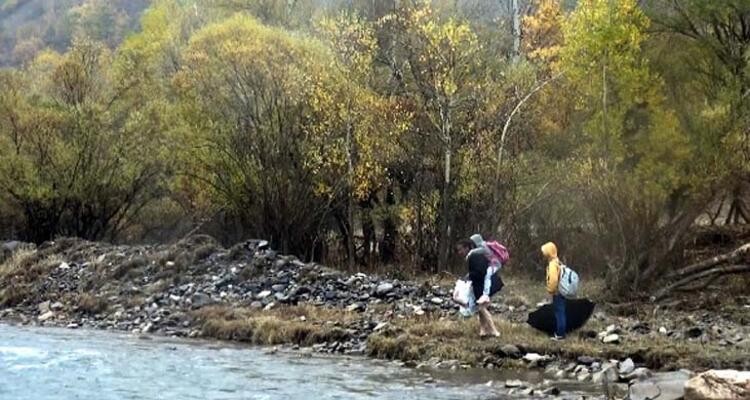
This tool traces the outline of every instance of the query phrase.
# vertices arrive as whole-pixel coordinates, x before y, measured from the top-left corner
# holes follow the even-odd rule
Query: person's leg
[[[562,295],[556,294],[553,299],[553,304],[555,316],[556,325],[555,334],[559,337],[564,337],[566,334],[566,306],[565,299]]]
[[[487,329],[486,315],[481,311],[485,308],[478,306],[477,310],[477,314],[479,321],[480,333],[480,337],[486,336],[488,332]]]
[[[479,313],[484,315],[485,327],[485,332],[496,337],[500,335],[495,326],[494,322],[490,313],[487,307],[480,307]]]

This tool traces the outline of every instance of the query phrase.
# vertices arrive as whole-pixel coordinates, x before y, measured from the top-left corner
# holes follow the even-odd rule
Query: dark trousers
[[[553,305],[555,317],[556,325],[555,324],[556,329],[555,332],[557,336],[564,337],[566,334],[566,301],[564,297],[559,294],[553,295]]]

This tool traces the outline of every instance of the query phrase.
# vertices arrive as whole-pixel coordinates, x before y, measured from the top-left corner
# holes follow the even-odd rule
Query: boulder
[[[615,365],[611,364],[605,364],[601,370],[597,372],[592,375],[592,382],[597,383],[615,383],[618,379],[618,373]]]
[[[44,322],[51,319],[55,318],[56,315],[55,314],[53,311],[49,311],[39,316],[38,319],[40,322]]]
[[[620,363],[619,366],[619,372],[620,376],[624,376],[627,375],[631,373],[635,370],[635,365],[632,359],[631,358],[627,358],[627,359]]]
[[[516,346],[512,344],[508,344],[501,346],[500,351],[505,357],[516,358],[520,358],[521,356],[521,350]]]
[[[390,283],[382,283],[376,287],[376,295],[381,296],[383,296],[389,293],[394,290],[394,285]]]
[[[592,357],[588,356],[579,356],[577,360],[578,363],[586,366],[590,366],[597,361],[596,360],[596,359]]]
[[[685,386],[685,400],[739,400],[750,399],[750,371],[722,370],[709,370],[694,377],[687,382]]]
[[[631,400],[651,400],[655,399],[664,400],[678,400],[683,399],[685,392],[685,385],[692,375],[687,371],[676,371],[667,373],[655,374],[652,378],[631,384],[628,389],[628,398]]]
[[[191,298],[191,302],[194,308],[199,308],[203,307],[212,303],[211,297],[203,293],[195,293]]]
[[[39,303],[37,307],[40,314],[43,314],[48,312],[49,310],[50,312],[50,301],[44,301],[46,302]]]

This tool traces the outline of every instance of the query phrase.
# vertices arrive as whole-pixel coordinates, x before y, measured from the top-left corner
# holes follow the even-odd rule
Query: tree
[[[750,180],[750,104],[750,12],[750,5],[746,1],[734,0],[719,2],[700,0],[675,0],[660,8],[653,6],[651,10],[661,31],[665,33],[665,39],[682,45],[685,50],[674,54],[677,62],[690,66],[677,72],[671,66],[666,72],[675,78],[675,90],[684,93],[684,97],[675,96],[675,102],[685,109],[684,117],[702,138],[704,146],[703,157],[713,157],[714,171],[729,171],[725,187],[716,191],[730,200],[725,223],[750,223],[750,212],[745,204]],[[722,212],[724,201],[722,200],[716,215]],[[696,96],[701,97],[703,102],[695,101]]]
[[[651,282],[672,258],[679,256],[681,239],[697,214],[694,202],[701,200],[690,192],[692,179],[686,175],[689,171],[690,145],[675,115],[666,108],[660,79],[650,70],[642,49],[649,21],[634,1],[585,0],[580,2],[564,26],[565,44],[561,53],[561,60],[565,73],[578,90],[578,108],[584,116],[580,139],[584,150],[577,176],[584,198],[590,209],[593,226],[598,230],[601,249],[605,249],[611,270],[609,276],[615,287],[625,293],[637,292],[644,283]]]
[[[295,37],[277,28],[267,27],[249,16],[238,15],[222,22],[209,25],[195,33],[183,55],[185,65],[175,78],[184,117],[192,128],[184,141],[186,145],[184,162],[189,166],[186,170],[195,184],[209,188],[215,205],[237,215],[252,234],[269,238],[281,251],[310,255],[329,209],[328,202],[315,192],[314,173],[305,157],[307,134],[311,128],[312,102],[317,88],[324,87],[329,78],[330,52],[317,41]]]
[[[408,67],[410,86],[407,90],[412,102],[420,108],[418,118],[424,120],[428,142],[441,152],[442,168],[440,183],[437,246],[439,253],[437,268],[441,269],[446,267],[453,239],[454,201],[456,182],[454,157],[458,148],[462,145],[471,129],[471,115],[475,105],[475,92],[478,88],[478,82],[471,78],[479,66],[478,54],[480,47],[476,36],[467,24],[453,19],[438,21],[427,4],[420,3],[414,7],[408,7],[395,14],[385,17],[381,23],[392,25],[401,35],[396,39],[399,49],[393,51],[402,51]]]
[[[1,158],[0,181],[6,204],[22,211],[25,228],[21,236],[37,243],[61,235],[77,236],[89,239],[115,238],[156,195],[160,189],[163,167],[161,160],[158,133],[161,129],[157,110],[132,103],[127,95],[128,88],[110,76],[111,54],[97,42],[79,41],[62,58],[43,54],[36,63],[22,73],[7,73],[1,81],[4,86],[0,120],[8,121],[0,127]],[[33,92],[19,90],[21,88],[35,88]]]

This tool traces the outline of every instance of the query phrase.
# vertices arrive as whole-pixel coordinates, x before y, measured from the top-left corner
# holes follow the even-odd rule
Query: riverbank
[[[319,352],[363,355],[400,361],[410,366],[451,369],[466,367],[498,368],[503,367],[543,368],[551,375],[583,381],[603,380],[609,367],[625,365],[622,373],[607,380],[626,381],[636,369],[671,370],[682,368],[698,371],[713,368],[750,369],[750,298],[738,296],[714,309],[682,309],[684,305],[632,305],[627,316],[617,315],[607,304],[599,304],[591,322],[563,342],[554,342],[525,324],[526,316],[545,296],[541,285],[507,276],[506,287],[493,306],[493,313],[501,333],[500,339],[478,339],[476,321],[460,319],[450,299],[450,283],[389,280],[375,275],[345,273],[263,249],[260,242],[246,242],[225,250],[207,236],[195,236],[174,245],[146,246],[114,246],[71,239],[46,243],[33,250],[19,250],[0,267],[0,319],[22,324],[105,329],[183,337],[213,338],[258,344],[309,347]],[[586,288],[594,299],[602,285],[588,283]]]

